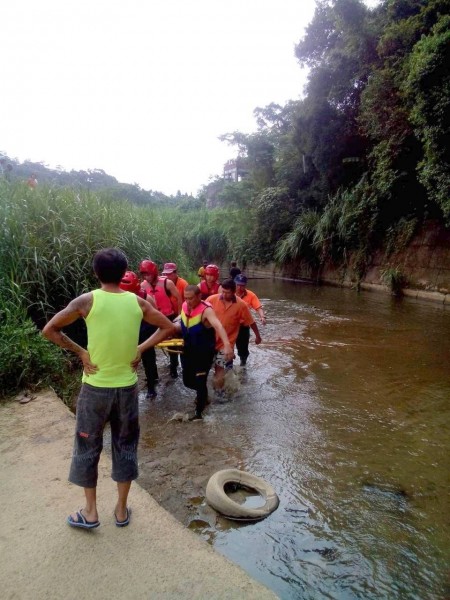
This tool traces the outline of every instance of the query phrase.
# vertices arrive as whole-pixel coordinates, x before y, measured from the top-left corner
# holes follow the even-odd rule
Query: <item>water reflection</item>
[[[449,561],[449,491],[448,487],[450,314],[441,306],[409,300],[399,302],[382,295],[329,288],[320,288],[263,280],[248,285],[263,299],[269,324],[262,329],[264,344],[252,347],[247,369],[237,370],[241,388],[229,404],[212,404],[203,424],[167,423],[172,413],[192,406],[192,394],[178,382],[162,379],[157,400],[151,404],[143,402],[141,483],[171,512],[283,598],[445,598]],[[249,524],[231,522],[217,515],[203,502],[207,479],[216,471],[228,467],[245,469],[268,480],[280,495],[280,508],[262,522]]]

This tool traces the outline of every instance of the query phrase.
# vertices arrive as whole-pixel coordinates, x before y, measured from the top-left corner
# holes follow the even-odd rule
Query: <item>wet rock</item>
[[[391,484],[380,484],[368,482],[363,482],[363,489],[365,492],[384,496],[399,500],[404,500],[408,499],[409,495],[407,491],[399,486],[399,488]]]
[[[190,417],[189,413],[176,412],[169,420],[168,418],[167,424],[174,421],[183,422],[188,422],[190,421]]]

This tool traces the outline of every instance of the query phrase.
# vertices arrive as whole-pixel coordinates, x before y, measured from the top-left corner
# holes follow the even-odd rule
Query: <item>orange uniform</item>
[[[247,289],[245,289],[243,296],[236,296],[245,302],[249,307],[254,309],[256,311],[263,307],[259,299],[255,293]]]
[[[232,348],[236,341],[241,323],[247,326],[250,326],[255,322],[246,303],[236,296],[228,307],[224,302],[221,294],[216,294],[209,297],[208,300],[225,330]],[[221,339],[216,336],[216,350],[223,348],[223,343]]]

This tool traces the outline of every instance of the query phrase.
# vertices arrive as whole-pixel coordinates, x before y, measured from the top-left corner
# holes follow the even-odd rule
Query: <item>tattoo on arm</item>
[[[81,349],[83,348],[76,343],[64,333],[60,330],[56,335],[57,338],[59,338],[56,343],[62,348],[70,351],[78,355]]]

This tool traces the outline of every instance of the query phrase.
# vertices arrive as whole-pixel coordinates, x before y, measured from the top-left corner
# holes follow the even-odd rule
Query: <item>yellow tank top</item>
[[[142,312],[135,294],[129,292],[117,293],[111,293],[98,289],[93,291],[93,302],[91,310],[85,320],[88,334],[88,350],[92,363],[98,367],[98,371],[93,375],[87,375],[83,373],[82,381],[92,386],[110,388],[130,386],[137,382],[137,375],[130,365],[131,361],[135,358],[138,342],[139,330],[142,319]]]

